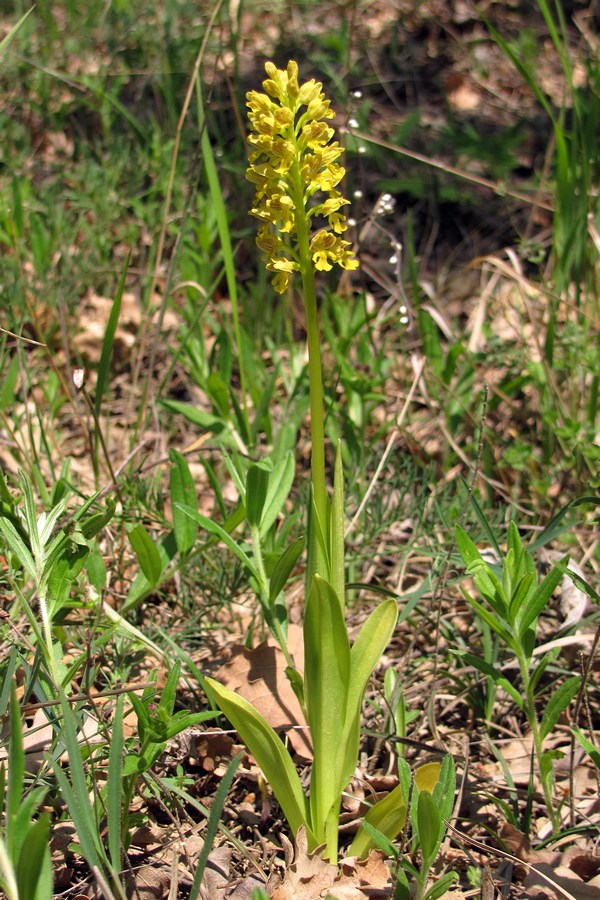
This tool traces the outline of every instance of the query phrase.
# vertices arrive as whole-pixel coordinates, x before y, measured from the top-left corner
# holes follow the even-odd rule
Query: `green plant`
[[[122,852],[128,849],[130,839],[129,828],[129,811],[138,780],[151,769],[164,751],[167,742],[188,727],[214,718],[216,713],[212,711],[193,713],[186,710],[174,711],[177,689],[182,665],[177,661],[169,672],[159,700],[153,687],[147,687],[140,698],[134,693],[127,694],[136,714],[139,745],[135,750],[125,748],[122,723],[123,717],[122,695],[118,699],[114,715],[109,763],[106,804],[108,815],[108,832],[109,848],[113,865],[120,868]]]
[[[50,819],[47,811],[33,818],[44,800],[46,789],[41,786],[25,792],[25,758],[21,725],[21,717],[14,684],[11,691],[10,712],[10,737],[8,755],[8,775],[3,764],[0,768],[0,815],[4,820],[0,830],[0,886],[8,900],[50,900],[53,894],[53,883],[49,845]]]
[[[447,824],[452,812],[456,782],[454,763],[451,756],[447,754],[442,763],[429,763],[417,769],[413,779],[408,765],[404,759],[399,760],[399,784],[384,802],[388,808],[386,814],[395,816],[402,824],[399,831],[404,829],[408,819],[410,826],[410,836],[406,835],[406,841],[410,849],[410,856],[403,854],[386,835],[385,820],[368,812],[351,849],[355,851],[359,849],[363,841],[368,837],[368,846],[377,846],[397,861],[396,871],[395,898],[405,900],[415,896],[419,900],[434,900],[445,894],[458,877],[456,872],[445,873],[429,887],[429,876],[447,829]],[[414,880],[416,892],[410,892],[409,876]],[[418,855],[418,863],[413,861]]]
[[[21,608],[27,618],[39,650],[42,654],[51,680],[50,692],[53,697],[57,688],[68,680],[69,672],[62,660],[62,647],[53,634],[53,623],[69,604],[71,588],[87,561],[94,538],[113,516],[115,509],[115,502],[109,501],[105,509],[99,512],[90,513],[98,494],[86,500],[61,528],[55,528],[65,511],[69,493],[68,486],[62,479],[57,482],[52,493],[50,511],[37,514],[31,482],[24,472],[20,472],[21,503],[14,499],[0,471],[0,531],[17,564],[12,583]],[[21,582],[22,575],[29,579],[33,585],[39,611],[40,623],[36,618],[30,601]]]
[[[582,56],[587,81],[583,87],[576,86],[575,69],[569,48],[569,39],[564,12],[560,3],[554,3],[554,12],[548,0],[537,0],[564,77],[564,101],[558,113],[553,107],[552,101],[540,79],[535,65],[539,48],[530,48],[529,54],[507,41],[487,22],[488,27],[493,37],[530,87],[549,118],[554,133],[556,174],[554,230],[554,278],[559,293],[566,291],[573,283],[579,300],[582,289],[597,298],[596,268],[598,252],[589,229],[589,221],[594,221],[598,211],[596,186],[600,162],[598,154],[597,133],[600,116],[600,88],[598,68],[592,51],[588,59]],[[546,341],[547,360],[551,362],[557,310],[553,308]]]
[[[486,562],[471,539],[461,527],[457,528],[456,537],[458,548],[477,589],[486,602],[482,603],[464,588],[462,593],[480,618],[514,654],[518,665],[521,684],[520,690],[491,662],[467,652],[461,654],[462,658],[507,692],[516,705],[525,715],[532,734],[534,751],[542,784],[547,810],[554,832],[558,832],[560,824],[560,810],[556,807],[553,794],[553,763],[560,751],[544,749],[544,742],[578,690],[581,678],[576,675],[568,677],[552,694],[540,719],[536,708],[536,693],[542,676],[553,658],[551,650],[540,657],[535,656],[537,621],[564,573],[558,564],[537,584],[536,568],[532,557],[524,547],[515,524],[511,522],[508,532],[507,551],[502,561],[500,576],[496,572],[494,567]]]
[[[206,679],[207,687],[258,761],[279,802],[294,834],[304,825],[311,850],[325,844],[324,856],[333,861],[337,859],[341,794],[353,775],[359,750],[361,705],[367,682],[396,625],[396,603],[389,599],[373,610],[351,648],[345,618],[344,507],[342,462],[339,448],[336,458],[332,501],[327,494],[321,350],[314,269],[329,271],[335,263],[352,270],[358,265],[348,242],[339,237],[347,227],[340,210],[347,202],[336,188],[345,172],[336,161],[342,153],[338,143],[330,143],[334,133],[325,122],[333,116],[320,84],[313,80],[299,86],[297,65],[291,61],[285,70],[279,70],[271,63],[266,64],[265,94],[250,91],[248,99],[255,151],[251,154],[248,178],[256,185],[256,201],[252,212],[262,223],[257,239],[279,294],[288,289],[293,272],[301,274],[307,327],[312,445],[311,458],[311,498],[308,545],[307,590],[304,625],[305,675],[287,668],[292,684],[303,706],[309,726],[314,752],[309,798],[305,794],[290,754],[265,720],[247,702],[212,679]],[[268,475],[259,465],[250,470],[246,486],[246,508],[251,527],[258,533],[267,495]],[[318,216],[325,220],[327,226],[311,233]],[[316,194],[326,195],[324,200],[312,200]]]

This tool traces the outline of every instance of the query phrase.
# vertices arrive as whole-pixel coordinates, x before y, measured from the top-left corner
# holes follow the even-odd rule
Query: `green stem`
[[[255,563],[257,568],[260,581],[261,602],[267,618],[267,622],[277,641],[284,655],[288,667],[294,669],[296,668],[288,649],[286,637],[280,621],[272,613],[269,603],[269,582],[264,565],[259,530],[256,528],[251,528],[251,532]]]
[[[309,361],[310,404],[311,418],[311,479],[315,509],[323,528],[327,529],[328,513],[328,497],[326,485],[325,470],[324,402],[321,361],[321,348],[314,271],[310,249],[309,232],[304,203],[302,179],[297,161],[290,170],[291,192],[296,211],[295,217],[296,233],[305,307]]]
[[[558,819],[554,807],[554,799],[552,793],[551,785],[545,777],[542,768],[543,746],[535,705],[535,699],[529,675],[529,668],[526,659],[519,654],[518,656],[525,693],[527,707],[526,712],[528,723],[531,729],[535,754],[537,759],[547,812],[555,834],[558,830]]]

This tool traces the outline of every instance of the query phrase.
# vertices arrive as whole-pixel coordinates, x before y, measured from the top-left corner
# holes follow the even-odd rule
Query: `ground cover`
[[[597,730],[598,416],[598,42],[595,9],[583,3],[289,3],[191,4],[40,4],[11,32],[26,9],[15,3],[2,11],[0,221],[1,262],[0,513],[0,773],[0,882],[7,897],[263,897],[600,897]],[[246,91],[262,91],[265,59],[285,70],[290,58],[298,63],[300,83],[317,79],[337,116],[327,122],[344,148],[345,233],[360,265],[315,272],[324,431],[323,482],[315,474],[314,356],[306,356],[314,321],[306,304],[306,273],[277,294],[258,246],[248,165]],[[322,759],[341,756],[343,721],[332,753],[315,723],[328,726],[347,697],[329,666],[322,694],[315,673],[326,662],[379,640],[373,621],[396,604],[397,623],[366,677],[357,753],[325,851],[313,851],[327,785]],[[313,811],[299,829],[271,761],[288,754]],[[218,684],[246,700],[282,740],[229,701]],[[317,522],[331,522],[306,534],[312,485]],[[252,744],[249,721],[269,747]]]

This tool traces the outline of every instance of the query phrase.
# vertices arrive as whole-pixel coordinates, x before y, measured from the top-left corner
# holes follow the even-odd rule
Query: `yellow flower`
[[[334,264],[350,270],[358,268],[358,262],[349,243],[339,237],[347,228],[346,218],[339,210],[349,203],[336,188],[345,176],[345,170],[337,161],[343,152],[338,142],[331,142],[335,131],[325,122],[335,115],[323,92],[321,83],[312,79],[301,86],[298,82],[298,65],[291,60],[283,71],[270,62],[264,63],[267,76],[262,85],[265,93],[252,91],[247,94],[248,116],[252,131],[248,139],[254,148],[249,157],[247,177],[256,187],[255,202],[250,212],[262,222],[256,243],[263,252],[269,270],[276,272],[273,284],[278,292],[286,291],[293,273],[301,268],[295,248],[299,232],[308,234],[311,263],[318,270],[330,270]],[[326,221],[326,227],[311,235],[312,219],[318,217]]]

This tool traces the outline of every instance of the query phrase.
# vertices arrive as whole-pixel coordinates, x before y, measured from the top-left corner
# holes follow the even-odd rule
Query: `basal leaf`
[[[306,825],[310,848],[315,849],[316,842],[310,826],[308,804],[299,778],[289,753],[276,733],[250,703],[207,676],[205,682],[220,708],[234,727],[256,760],[273,791],[291,828],[294,836],[302,825]]]

